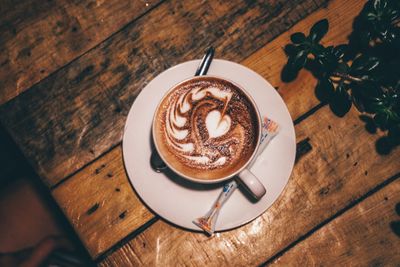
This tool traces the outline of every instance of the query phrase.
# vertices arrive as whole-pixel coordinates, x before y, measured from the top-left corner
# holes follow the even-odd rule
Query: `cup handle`
[[[246,189],[252,194],[254,198],[258,200],[262,198],[266,193],[266,189],[256,176],[250,171],[247,169],[245,169],[241,172],[240,172],[238,176],[240,180]]]

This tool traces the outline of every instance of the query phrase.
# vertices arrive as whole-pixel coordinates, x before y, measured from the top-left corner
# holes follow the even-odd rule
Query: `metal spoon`
[[[213,47],[209,47],[206,51],[206,52],[201,61],[195,73],[195,76],[199,76],[206,75],[213,58],[214,54],[214,49]],[[153,150],[151,155],[150,162],[152,169],[157,172],[161,172],[165,170],[167,166],[164,162],[159,155],[156,150]]]

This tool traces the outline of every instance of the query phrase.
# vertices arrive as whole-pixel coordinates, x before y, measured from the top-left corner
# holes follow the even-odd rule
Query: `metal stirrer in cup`
[[[213,58],[214,54],[214,49],[213,47],[209,47],[206,52],[197,69],[195,73],[195,76],[201,76],[206,75]],[[151,155],[150,162],[152,169],[157,172],[161,172],[167,168],[167,166],[164,162],[159,155],[156,150],[153,150]]]

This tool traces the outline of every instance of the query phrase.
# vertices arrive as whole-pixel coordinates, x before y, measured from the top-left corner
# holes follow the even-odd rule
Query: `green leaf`
[[[299,50],[295,57],[293,57],[293,61],[290,62],[293,68],[299,70],[304,67],[305,63],[306,64],[308,53],[308,51],[303,50]]]
[[[339,45],[333,48],[333,53],[338,60],[342,58],[343,58],[344,55],[348,48],[348,45],[346,44],[342,44],[340,45]]]
[[[387,136],[383,136],[377,140],[375,144],[376,148],[376,151],[381,155],[386,155],[390,154],[393,149],[393,145],[390,140]]]
[[[354,86],[351,91],[352,102],[359,112],[365,112],[367,111],[365,105],[364,106],[363,96],[358,89],[360,87]]]
[[[325,47],[319,44],[314,44],[313,46],[312,44],[311,50],[312,54],[316,57],[326,57],[327,54],[329,54],[328,51],[329,48],[325,48]]]
[[[302,56],[295,59],[292,66],[294,66],[292,67],[298,70],[302,69],[305,65],[307,60],[307,56],[305,55]]]
[[[363,72],[370,72],[377,68],[379,66],[380,62],[378,58],[374,57],[370,57],[366,55],[361,55],[354,60],[351,67],[351,73],[354,74],[359,74]]]
[[[369,31],[363,30],[358,33],[357,43],[358,42],[361,48],[365,49],[369,47],[370,40],[372,39],[371,33]]]
[[[371,113],[375,114],[381,112],[383,112],[385,110],[385,106],[384,102],[378,101],[370,101],[372,102],[368,102],[368,109]]]
[[[329,27],[329,24],[327,19],[323,19],[314,24],[310,30],[310,34],[309,37],[312,42],[315,43],[319,42],[322,38],[327,32]]]
[[[297,45],[298,49],[300,50],[304,50],[309,51],[311,47],[312,46],[308,43],[307,42]]]
[[[333,46],[329,46],[331,47],[324,48],[324,52],[321,54],[314,54],[316,58],[316,59],[322,66],[327,73],[330,73],[335,70],[339,62],[339,61],[335,56],[333,52]]]
[[[367,65],[368,58],[365,56],[364,55],[357,57],[353,62],[351,68],[352,72],[361,71],[366,63]]]
[[[348,63],[342,62],[340,63],[339,63],[336,69],[336,71],[344,74],[348,73],[349,69],[349,66],[346,64]]]
[[[315,78],[319,79],[318,80],[326,78],[329,78],[329,76],[327,73],[325,68],[323,68],[319,62],[319,61],[311,59],[309,59],[306,63],[305,68],[311,72]]]
[[[370,82],[363,82],[360,86],[362,89],[363,95],[369,99],[369,102],[374,101],[373,99],[375,98],[380,99],[382,92],[378,83],[372,82],[368,81]]]
[[[360,115],[359,118],[365,123],[365,127],[368,132],[372,134],[376,133],[377,129],[377,127],[372,117],[371,117],[367,115]]]
[[[282,81],[286,82],[290,82],[294,80],[295,80],[298,75],[299,71],[299,69],[294,69],[291,63],[288,60],[288,62],[283,68],[281,72],[281,77]]]
[[[371,21],[375,21],[377,19],[377,15],[375,13],[371,12],[367,13],[366,16],[367,20]]]
[[[389,117],[387,113],[385,112],[379,112],[375,114],[374,119],[375,123],[380,127],[385,128],[387,127]]]
[[[281,79],[286,82],[288,82],[292,81],[297,77],[298,73],[305,65],[307,61],[307,57],[309,53],[308,49],[304,48],[302,45],[298,46],[287,45],[285,48],[285,52],[288,53],[293,53],[293,54],[289,56],[287,64],[283,67],[281,74]]]
[[[305,34],[301,32],[297,32],[293,34],[290,37],[291,41],[295,44],[299,44],[303,43],[306,39],[305,35],[303,35]]]
[[[335,92],[334,87],[331,80],[326,78],[322,78],[324,79],[319,80],[317,85],[315,89],[315,94],[318,99],[322,102],[324,102],[328,101],[333,97]]]
[[[388,4],[386,0],[374,0],[373,2],[373,6],[376,11],[380,11],[384,10],[387,6],[387,4]]]
[[[298,49],[295,45],[291,44],[287,44],[284,49],[285,53],[288,57],[294,56],[298,51]]]
[[[393,140],[395,144],[399,145],[400,143],[400,125],[398,124],[399,125],[394,125],[390,126],[388,134],[388,137]]]
[[[350,109],[352,105],[351,98],[349,94],[347,92],[344,84],[340,83],[336,89],[336,90],[330,102],[329,101],[329,105],[333,113],[339,117],[343,117]]]
[[[364,69],[369,72],[375,69],[379,66],[380,62],[380,60],[378,58],[374,57],[370,57],[367,64],[366,65]]]
[[[400,114],[397,113],[391,109],[390,109],[388,113],[389,117],[389,123],[396,123],[400,122]]]

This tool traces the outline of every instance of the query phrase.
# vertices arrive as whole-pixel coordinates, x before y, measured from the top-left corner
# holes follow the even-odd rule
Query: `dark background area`
[[[0,265],[5,264],[2,261],[2,256],[7,255],[17,255],[22,261],[29,256],[31,249],[35,249],[41,241],[48,239],[58,240],[62,245],[62,250],[70,256],[78,258],[88,264],[89,257],[62,212],[52,198],[49,191],[41,182],[13,141],[4,128],[0,124],[0,219]],[[63,264],[59,258],[56,262]],[[69,266],[66,264],[60,266]],[[50,259],[55,257],[49,256]]]

